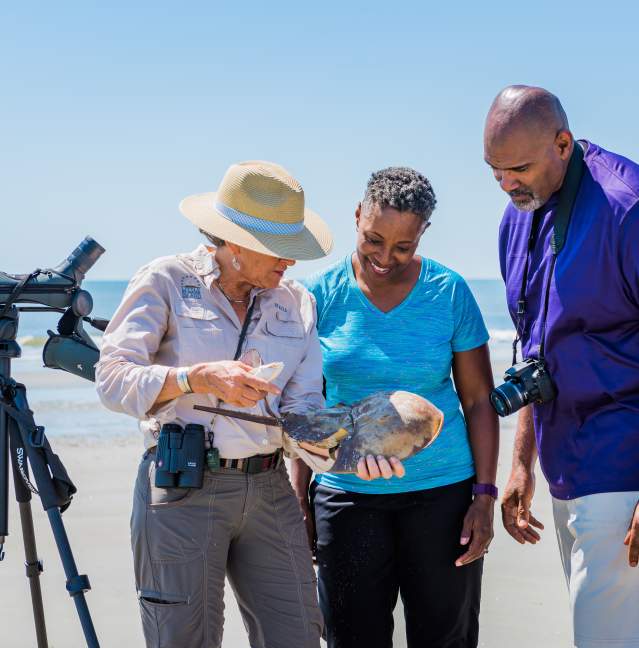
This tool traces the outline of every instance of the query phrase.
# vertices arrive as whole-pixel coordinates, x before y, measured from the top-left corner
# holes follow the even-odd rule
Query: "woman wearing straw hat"
[[[313,298],[300,284],[282,277],[295,260],[319,258],[329,253],[333,241],[327,225],[305,206],[302,186],[280,166],[266,162],[247,162],[230,166],[217,192],[189,196],[179,207],[214,246],[201,246],[191,253],[160,258],[141,268],[134,276],[104,336],[95,384],[106,407],[138,417],[147,448],[136,481],[131,527],[136,583],[147,646],[177,647],[221,646],[225,575],[233,588],[253,647],[286,646],[293,648],[318,647],[323,624],[316,597],[316,583],[301,514],[282,462],[283,437],[279,428],[195,410],[193,405],[239,407],[255,416],[323,407],[321,361]],[[155,482],[158,437],[162,424],[203,425],[208,464],[201,488],[159,488]],[[333,460],[287,443],[286,451],[302,457],[318,471],[329,469]],[[251,373],[254,365],[283,362],[282,372],[269,382]],[[401,464],[381,461],[379,468],[401,474]]]

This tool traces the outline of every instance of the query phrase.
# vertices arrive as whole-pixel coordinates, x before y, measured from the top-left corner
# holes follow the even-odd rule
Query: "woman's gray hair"
[[[218,248],[224,246],[225,242],[224,240],[212,235],[201,229],[200,228],[200,233],[204,235],[207,240],[214,246]]]
[[[410,211],[427,222],[430,218],[436,204],[434,191],[428,179],[416,170],[408,167],[390,167],[372,173],[367,185],[363,203],[368,206],[375,204],[381,208],[390,207],[401,212]]]

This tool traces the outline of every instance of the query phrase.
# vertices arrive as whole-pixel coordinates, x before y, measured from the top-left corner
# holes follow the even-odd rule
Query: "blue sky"
[[[215,190],[228,164],[244,159],[269,159],[283,164],[303,182],[308,205],[320,213],[333,228],[336,244],[331,260],[351,250],[354,238],[353,212],[372,170],[391,165],[412,165],[430,177],[439,200],[432,227],[426,232],[420,250],[471,278],[498,277],[496,232],[505,201],[482,158],[482,123],[493,96],[506,84],[525,83],[545,86],[561,97],[575,133],[637,160],[639,156],[639,120],[637,80],[639,5],[630,2],[440,3],[324,2],[320,3],[86,2],[4,3],[0,11],[0,64],[2,84],[0,115],[1,239],[0,270],[17,274],[57,263],[88,233],[108,249],[89,275],[91,279],[128,278],[138,266],[156,256],[191,249],[200,237],[176,209],[186,194]],[[327,260],[296,265],[293,277],[324,266]]]

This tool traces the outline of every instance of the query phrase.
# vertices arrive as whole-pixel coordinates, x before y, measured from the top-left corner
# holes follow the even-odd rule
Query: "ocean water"
[[[48,437],[63,435],[83,436],[129,436],[138,432],[136,422],[130,417],[108,411],[100,404],[92,383],[61,371],[44,368],[41,359],[42,349],[47,339],[47,329],[55,330],[59,315],[47,313],[21,313],[18,340],[22,350],[22,357],[12,361],[12,374],[27,386],[29,403],[38,423],[45,426]],[[468,280],[469,285],[480,307],[491,336],[490,347],[496,381],[509,361],[510,346],[513,336],[513,327],[506,308],[503,283],[499,280]],[[117,308],[127,284],[127,281],[85,281],[82,287],[91,293],[94,301],[92,316],[109,318]],[[99,346],[101,333],[85,323],[85,328]]]

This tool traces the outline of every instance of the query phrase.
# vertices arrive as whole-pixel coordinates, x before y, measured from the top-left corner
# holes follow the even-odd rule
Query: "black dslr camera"
[[[174,422],[162,426],[158,441],[156,459],[155,486],[161,488],[171,488],[175,487],[190,488],[202,488],[203,480],[205,431],[203,425],[189,424],[184,428]]]
[[[509,368],[504,375],[504,383],[493,389],[490,395],[490,402],[499,416],[505,417],[517,411],[530,403],[543,403],[553,400],[558,392],[547,370],[545,362],[532,358],[527,358]]]

